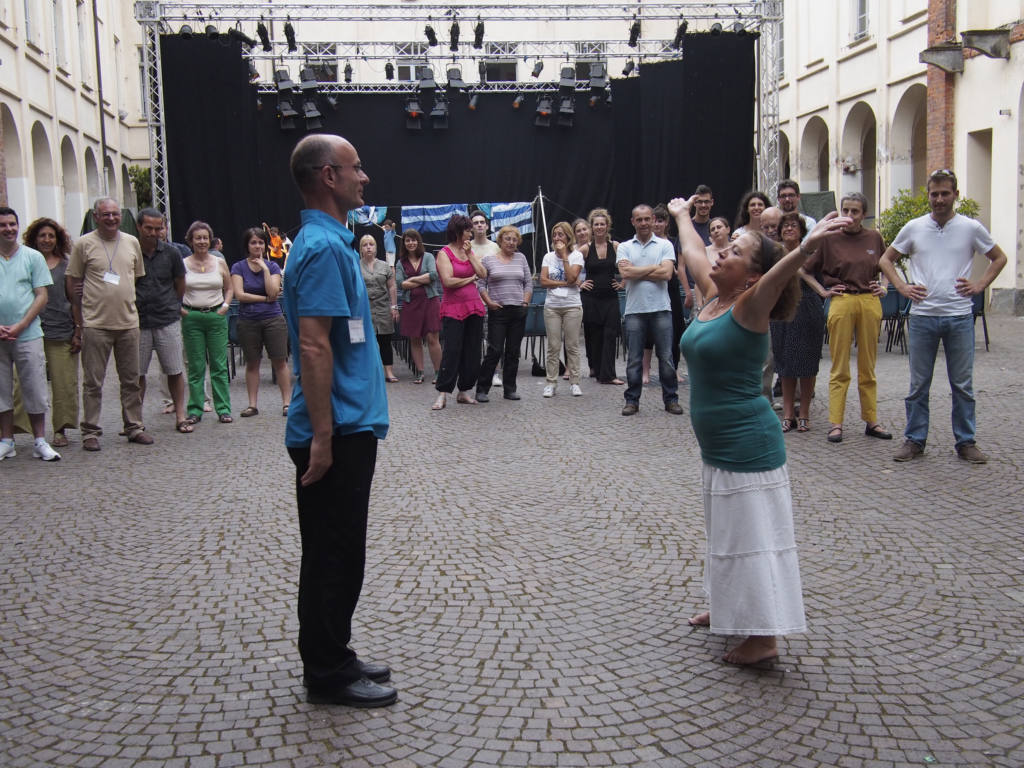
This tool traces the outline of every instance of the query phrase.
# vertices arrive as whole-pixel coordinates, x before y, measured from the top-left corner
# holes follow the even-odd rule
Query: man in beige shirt
[[[82,328],[83,420],[81,424],[84,450],[100,451],[102,387],[112,350],[119,379],[124,431],[131,443],[152,444],[154,439],[144,432],[139,367],[139,322],[135,300],[135,280],[146,273],[139,241],[135,237],[120,231],[121,213],[119,203],[111,198],[99,198],[93,208],[97,229],[79,239],[74,245],[67,271],[67,293],[71,301],[75,324]]]

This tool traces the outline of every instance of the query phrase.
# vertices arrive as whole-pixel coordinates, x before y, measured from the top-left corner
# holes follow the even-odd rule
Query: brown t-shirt
[[[855,234],[849,234],[843,231],[823,239],[817,252],[805,262],[803,269],[809,274],[821,273],[823,287],[830,288],[838,284],[843,284],[851,291],[868,292],[871,288],[870,284],[878,279],[880,259],[884,251],[884,244],[879,232],[865,228]]]
[[[134,236],[121,232],[114,241],[105,241],[94,231],[83,236],[74,244],[67,271],[71,277],[83,279],[82,314],[84,327],[111,330],[126,330],[140,327],[135,300],[135,280],[145,274],[144,262],[139,242]],[[112,272],[118,276],[117,285],[104,279],[107,272]]]

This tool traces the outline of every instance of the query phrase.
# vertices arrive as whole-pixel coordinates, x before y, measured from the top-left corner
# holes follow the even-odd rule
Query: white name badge
[[[350,343],[356,344],[365,342],[365,332],[362,319],[360,318],[353,318],[348,320],[348,328],[350,340]]]
[[[115,285],[119,285],[120,279],[119,275],[111,271],[106,271],[103,277],[103,281]]]

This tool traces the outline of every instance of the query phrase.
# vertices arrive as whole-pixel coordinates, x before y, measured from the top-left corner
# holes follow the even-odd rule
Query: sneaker
[[[8,458],[14,458],[16,455],[15,445],[13,440],[0,440],[0,460]]]
[[[638,405],[634,403],[626,403],[623,407],[621,412],[623,416],[629,416],[634,415],[638,413]]]
[[[574,383],[571,387],[571,395],[575,397],[582,396],[583,392],[580,386]]]
[[[916,458],[922,455],[924,450],[923,446],[911,440],[905,440],[904,442],[894,455],[893,460],[897,462],[906,462]]]
[[[492,378],[492,386],[499,387],[503,385],[502,379],[500,374],[495,373]]]
[[[960,458],[972,464],[982,464],[987,463],[988,459],[977,447],[974,443],[965,443],[957,448],[957,453]]]
[[[44,439],[40,438],[35,442],[33,450],[33,457],[38,458],[44,461],[56,461],[61,459],[61,455],[52,448]]]
[[[548,384],[550,385],[546,385],[543,391],[543,397],[548,398],[555,397],[556,387],[557,386]]]

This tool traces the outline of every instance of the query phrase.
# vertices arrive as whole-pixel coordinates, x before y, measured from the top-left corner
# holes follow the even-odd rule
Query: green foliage
[[[930,213],[926,188],[922,187],[912,194],[910,190],[900,190],[895,197],[890,207],[880,213],[876,221],[876,226],[887,246],[893,241],[902,227],[911,219]],[[964,197],[958,201],[956,212],[971,218],[976,218],[979,212],[979,205],[975,200]]]
[[[133,165],[128,167],[127,171],[133,187],[135,191],[138,208],[152,207],[152,200],[151,172],[148,167],[142,167],[138,165]]]

